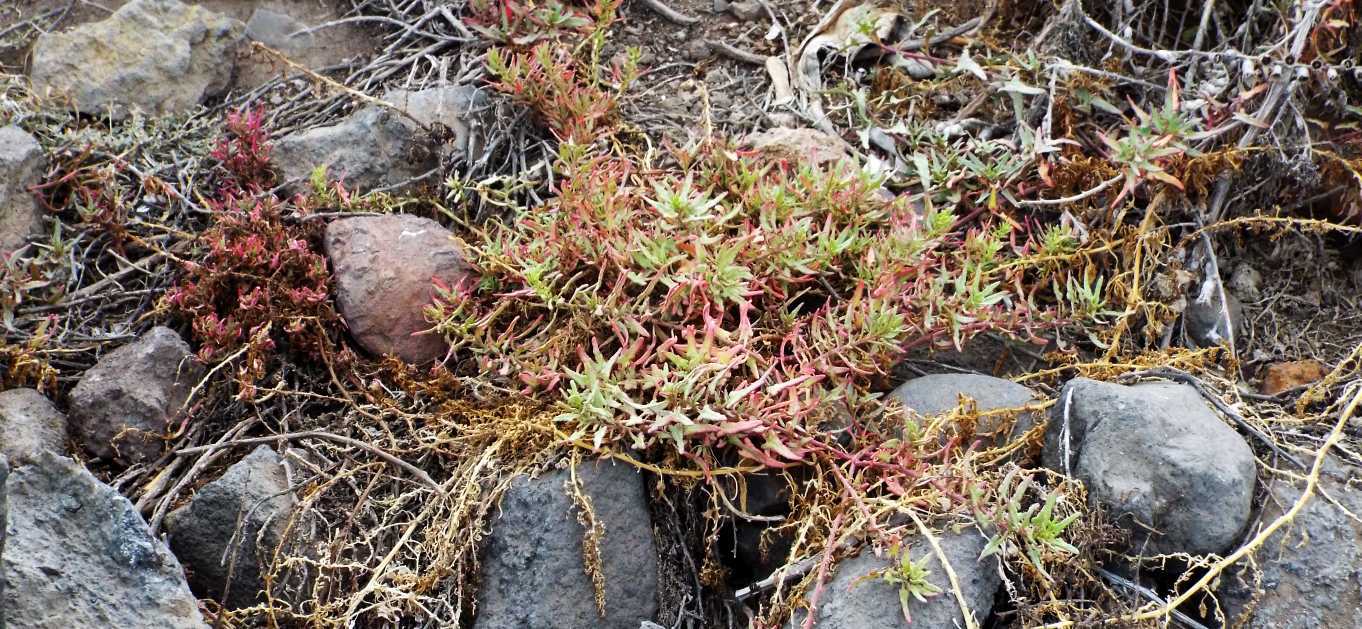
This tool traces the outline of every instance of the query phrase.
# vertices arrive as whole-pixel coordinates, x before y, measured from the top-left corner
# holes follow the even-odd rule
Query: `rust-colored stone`
[[[324,245],[336,279],[338,308],[356,342],[365,350],[376,355],[392,354],[409,363],[421,364],[440,359],[446,350],[445,340],[432,333],[422,333],[433,327],[425,319],[423,310],[435,297],[433,279],[438,279],[452,286],[467,277],[470,271],[463,254],[449,231],[432,220],[410,215],[346,217],[329,224]]]
[[[1275,395],[1294,388],[1315,383],[1322,379],[1328,372],[1324,365],[1313,359],[1281,362],[1269,365],[1264,369],[1262,393],[1266,395]]]

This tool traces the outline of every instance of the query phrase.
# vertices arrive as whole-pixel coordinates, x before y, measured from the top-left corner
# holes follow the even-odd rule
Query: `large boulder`
[[[435,297],[433,280],[437,279],[451,286],[465,280],[471,272],[462,252],[449,231],[430,219],[409,215],[346,217],[327,226],[324,245],[334,271],[338,308],[356,342],[374,355],[392,354],[409,363],[422,364],[441,358],[446,351],[446,342],[436,334],[424,333],[432,327],[425,319],[424,309]]]
[[[64,455],[66,436],[66,418],[38,391],[30,389],[12,389],[0,393],[0,454],[6,457],[17,466],[26,464],[40,453],[46,451]]]
[[[1220,599],[1230,626],[1258,629],[1314,629],[1362,627],[1362,525],[1353,516],[1362,513],[1362,495],[1354,488],[1362,478],[1362,471],[1332,458],[1326,463],[1317,492],[1289,524],[1272,535],[1256,554],[1258,568],[1262,569],[1260,598],[1251,606],[1255,589],[1252,576],[1245,570],[1233,570],[1221,580]],[[1279,477],[1268,484],[1269,494],[1251,532],[1279,518],[1303,493],[1305,481]]]
[[[604,579],[605,615],[597,613],[594,584],[585,567],[583,549],[586,533],[568,489],[569,471],[559,470],[534,478],[520,478],[508,489],[501,503],[500,517],[491,523],[492,531],[482,560],[482,582],[474,629],[637,629],[643,621],[655,619],[658,612],[658,563],[643,482],[634,468],[603,461],[580,464],[576,474],[591,502],[596,520],[603,528],[598,569]]]
[[[906,408],[926,416],[942,414],[952,411],[960,405],[962,396],[973,400],[978,412],[1017,408],[1036,403],[1039,397],[1031,389],[1011,381],[986,375],[960,373],[927,375],[909,380],[890,392],[890,398],[897,400]],[[1010,429],[1003,433],[1004,418],[998,414],[981,416],[975,428],[974,434],[989,441],[991,445],[998,445],[1023,434],[1035,424],[1035,417],[1029,411],[1018,414]]]
[[[201,376],[203,369],[185,342],[172,330],[158,325],[137,339],[102,356],[95,365],[85,372],[70,393],[69,402],[71,430],[91,456],[128,462],[141,462],[158,456],[164,444],[164,436],[181,414],[188,395]]]
[[[45,452],[29,465],[12,470],[6,483],[8,506],[2,580],[3,598],[0,603],[10,627],[29,629],[69,629],[77,627],[153,627],[171,629],[200,629],[206,627],[179,564],[164,545],[150,534],[148,527],[131,503],[74,461]]]
[[[30,188],[40,183],[46,167],[46,159],[40,146],[35,138],[17,126],[0,127],[0,259],[25,245],[30,238],[42,230],[41,209]]]
[[[1132,549],[1138,552],[1206,554],[1223,552],[1237,540],[1249,519],[1257,469],[1253,451],[1239,434],[1219,419],[1194,388],[1186,385],[1160,382],[1126,386],[1078,378],[1066,383],[1052,412],[1045,436],[1044,459],[1046,467],[1069,474],[1085,483],[1090,501],[1104,507],[1117,523],[1132,532]]]
[[[262,445],[228,469],[221,477],[203,486],[187,505],[170,513],[166,521],[171,550],[190,572],[189,584],[198,597],[218,599],[230,609],[248,607],[264,600],[265,576],[272,562],[274,552],[280,548],[295,504],[280,457],[268,446]],[[229,566],[235,567],[229,580]]]
[[[125,118],[133,109],[152,114],[185,112],[210,98],[224,93],[231,83],[236,52],[244,39],[244,25],[199,6],[182,4],[179,0],[132,0],[103,21],[84,24],[63,32],[46,33],[37,39],[32,56],[31,77],[35,90],[73,107],[76,111]]]
[[[439,163],[436,147],[422,134],[413,131],[413,124],[399,113],[375,105],[360,110],[333,125],[310,128],[281,137],[273,147],[272,160],[288,190],[298,190],[310,181],[313,172],[319,168],[325,168],[327,179],[340,181],[347,189],[366,192],[378,189],[407,189],[420,183],[417,178],[437,168]]]
[[[924,602],[911,598],[908,609],[912,619],[911,625],[905,620],[898,587],[872,575],[891,566],[891,558],[878,556],[868,549],[840,562],[826,583],[816,611],[815,627],[819,629],[838,629],[947,628],[967,626],[947,574],[930,544],[919,538],[904,549],[915,562],[927,557],[928,581],[942,591]],[[976,627],[989,617],[1000,583],[997,556],[980,559],[987,540],[973,528],[959,532],[946,532],[938,537],[942,552],[955,574],[963,596],[974,616]],[[807,617],[807,611],[800,609],[787,625],[787,629],[798,629]]]

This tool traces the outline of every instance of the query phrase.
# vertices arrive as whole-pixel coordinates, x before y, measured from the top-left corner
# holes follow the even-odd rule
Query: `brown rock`
[[[697,39],[687,43],[683,49],[683,53],[686,59],[693,61],[701,61],[709,57],[711,53],[710,46],[708,42],[702,39]]]
[[[106,354],[82,376],[70,393],[70,420],[72,431],[89,454],[98,458],[135,462],[145,461],[159,455],[167,432],[179,416],[191,390],[202,374],[202,367],[184,341],[173,330],[158,326],[150,330],[137,340]]]
[[[57,410],[46,397],[34,389],[12,389],[0,393],[0,456],[4,456],[17,466],[27,464],[43,451],[49,451],[58,454],[65,454],[66,428],[66,417]]]
[[[852,158],[848,152],[846,143],[840,138],[810,128],[797,128],[777,127],[763,132],[751,134],[744,139],[743,143],[773,158],[808,164],[815,166],[822,166],[833,163],[851,162]]]
[[[1324,378],[1328,371],[1319,361],[1308,359],[1309,360],[1290,361],[1275,363],[1267,366],[1264,371],[1262,393],[1266,395],[1275,395],[1294,388],[1315,383]]]
[[[423,309],[434,300],[433,279],[438,279],[452,286],[469,276],[471,270],[451,233],[433,220],[401,214],[345,218],[332,223],[326,228],[325,247],[336,278],[338,308],[356,342],[372,354],[394,354],[406,362],[420,364],[439,359],[447,349],[444,340],[427,331],[432,327],[425,319]]]

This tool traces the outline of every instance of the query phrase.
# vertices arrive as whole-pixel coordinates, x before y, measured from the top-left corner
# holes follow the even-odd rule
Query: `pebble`
[[[743,0],[729,4],[728,9],[729,13],[735,18],[741,21],[751,21],[759,18],[764,13],[763,9],[759,3],[749,0]]]
[[[700,61],[709,57],[711,53],[710,46],[704,39],[696,39],[687,44],[684,48],[683,53],[686,59],[693,61]]]

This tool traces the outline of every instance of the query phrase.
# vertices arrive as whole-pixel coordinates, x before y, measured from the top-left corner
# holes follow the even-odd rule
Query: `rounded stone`
[[[1047,467],[1079,479],[1086,485],[1090,502],[1101,505],[1116,523],[1132,532],[1131,549],[1152,554],[1180,553],[1201,554],[1222,552],[1236,542],[1248,522],[1257,475],[1256,458],[1245,440],[1214,413],[1194,387],[1160,381],[1129,386],[1078,378],[1066,383],[1052,412],[1045,434],[1044,461]]]
[[[350,217],[331,222],[326,231],[325,248],[335,276],[338,308],[356,342],[365,350],[376,355],[392,354],[406,362],[416,364],[428,363],[443,357],[447,346],[443,339],[430,331],[432,324],[426,321],[424,310],[435,298],[434,280],[439,280],[452,286],[468,279],[471,271],[451,232],[426,217],[398,215]]]

